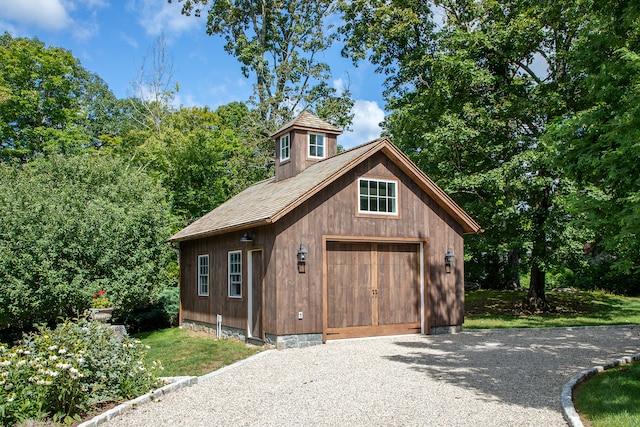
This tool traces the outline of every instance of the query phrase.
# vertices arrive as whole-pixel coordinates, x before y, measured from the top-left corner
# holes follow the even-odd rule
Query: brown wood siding
[[[308,136],[309,132],[319,133],[325,135],[325,158],[331,157],[337,154],[337,140],[335,135],[331,134],[326,134],[321,131],[310,131],[297,129],[290,132],[290,158],[281,163],[280,158],[280,138],[281,134],[274,142],[276,146],[276,181],[278,181],[292,177],[296,175],[306,168],[323,159],[313,159],[308,157]]]
[[[278,305],[277,335],[323,332],[322,304],[323,262],[322,235],[363,236],[377,236],[393,238],[410,238],[428,241],[425,268],[428,272],[425,299],[429,304],[425,308],[428,327],[462,324],[463,315],[463,229],[382,153],[378,153],[356,167],[276,223],[276,242],[274,255],[278,263],[277,277],[278,281],[277,298]],[[386,177],[399,180],[398,191],[402,203],[399,207],[399,219],[368,216],[356,216],[357,210],[354,194],[359,176]],[[305,274],[298,273],[296,267],[296,250],[302,241],[309,251]],[[444,273],[444,255],[448,248],[454,249],[456,260],[453,272],[449,274]],[[297,311],[303,311],[305,318],[301,321],[297,320]]]
[[[236,232],[204,239],[183,242],[180,244],[181,266],[180,288],[181,292],[181,321],[190,320],[212,324],[216,323],[217,314],[221,314],[223,318],[223,325],[246,330],[247,322],[248,250],[257,249],[262,249],[264,263],[272,254],[273,227],[262,227],[251,231],[255,236],[253,242],[247,243],[240,243],[240,238],[244,232]],[[242,298],[228,298],[228,251],[241,250],[243,267],[242,280]],[[209,296],[198,296],[197,287],[197,256],[209,254]],[[265,313],[269,304],[274,304],[273,291],[272,287],[263,289]],[[274,327],[274,322],[269,323],[265,321],[262,328],[268,333],[267,326]]]

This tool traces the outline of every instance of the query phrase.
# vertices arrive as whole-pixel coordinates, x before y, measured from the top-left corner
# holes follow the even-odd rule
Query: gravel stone
[[[108,421],[107,427],[154,425],[159,426],[365,426],[567,426],[562,414],[561,394],[564,384],[579,372],[614,359],[639,352],[640,346],[640,326],[539,329],[468,330],[456,335],[418,335],[332,341],[320,346],[275,351],[214,376],[210,376],[194,385],[163,396]]]

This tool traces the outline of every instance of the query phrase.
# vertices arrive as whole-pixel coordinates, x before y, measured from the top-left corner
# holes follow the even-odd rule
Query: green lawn
[[[176,328],[171,328],[162,330],[143,333],[134,336],[150,347],[146,357],[147,361],[160,360],[164,368],[161,376],[199,376],[246,358],[261,351],[260,347],[251,346],[239,341],[231,339],[216,339],[213,335]]]
[[[640,363],[634,363],[629,365],[613,368],[596,375],[575,389],[573,398],[576,409],[593,427],[640,426]]]
[[[527,292],[482,290],[465,292],[465,318],[464,327],[468,329],[517,328],[584,326],[628,324],[640,324],[640,298],[627,297],[597,292],[576,291],[568,292],[548,291],[546,295],[551,310],[544,312],[533,312],[527,309],[524,303]]]

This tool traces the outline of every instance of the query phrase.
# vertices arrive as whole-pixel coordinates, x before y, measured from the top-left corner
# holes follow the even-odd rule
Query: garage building
[[[339,129],[306,111],[272,135],[276,147],[275,176],[251,186],[170,238],[180,249],[181,325],[213,331],[251,341],[271,343],[281,348],[318,344],[333,339],[395,334],[452,332],[460,329],[464,319],[464,257],[463,234],[482,232],[479,225],[415,165],[388,138],[381,138],[340,153],[336,152]]]

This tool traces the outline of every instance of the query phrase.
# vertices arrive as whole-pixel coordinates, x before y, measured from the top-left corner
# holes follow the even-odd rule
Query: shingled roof
[[[367,158],[380,151],[384,153],[409,176],[432,198],[461,225],[465,233],[477,233],[482,231],[480,226],[445,193],[418,168],[387,138],[380,138],[309,166],[296,176],[277,182],[272,178],[256,183],[172,236],[169,241],[180,242],[273,223],[291,211]],[[291,122],[282,128],[291,127]]]
[[[321,130],[328,133],[341,134],[342,130],[335,126],[319,118],[305,110],[292,120],[280,127],[276,132],[271,135],[271,138],[275,138],[284,132],[292,129],[315,130]]]

